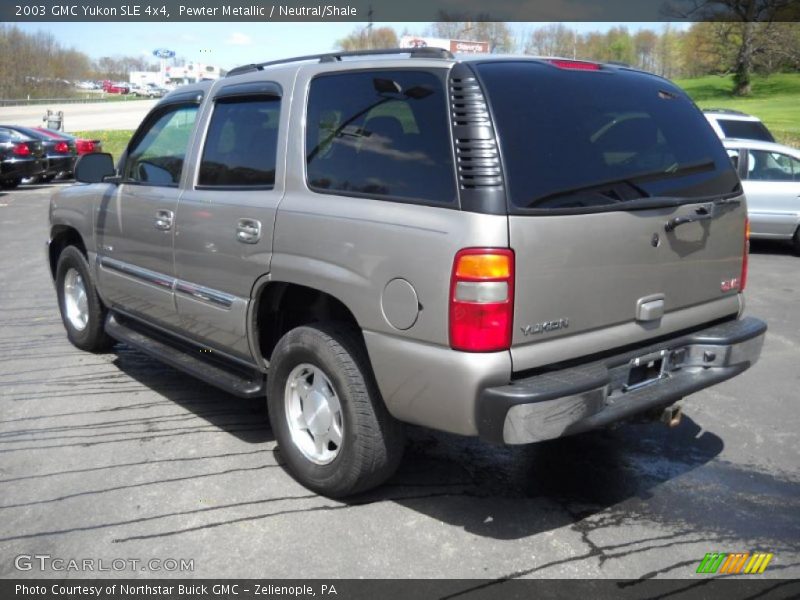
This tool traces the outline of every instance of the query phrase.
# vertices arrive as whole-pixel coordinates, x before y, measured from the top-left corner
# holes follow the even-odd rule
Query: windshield
[[[688,199],[739,193],[740,184],[724,149],[702,114],[678,88],[666,81],[646,74],[609,68],[598,71],[568,70],[537,62],[511,61],[480,63],[477,69],[491,104],[501,150],[512,209],[572,209],[609,207],[640,198]]]

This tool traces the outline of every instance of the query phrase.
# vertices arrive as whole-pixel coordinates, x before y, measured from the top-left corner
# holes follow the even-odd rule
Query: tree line
[[[133,70],[158,70],[158,64],[141,57],[121,56],[103,57],[93,60],[83,52],[63,46],[52,33],[42,31],[27,33],[14,26],[0,24],[0,79],[0,98],[9,99],[25,98],[68,97],[74,93],[72,82],[86,80],[128,80],[128,73]]]
[[[765,74],[800,70],[800,24],[795,22],[757,22],[741,21],[699,22],[684,30],[667,23],[659,29],[641,29],[634,31],[625,26],[613,27],[604,32],[597,31],[581,33],[563,24],[553,24],[523,29],[488,20],[460,21],[443,19],[417,32],[402,31],[406,34],[488,42],[492,53],[517,53],[623,63],[670,78],[689,78],[711,75],[735,74],[734,94],[747,95],[750,90],[750,77],[752,73]],[[157,63],[144,57],[106,56],[93,60],[83,52],[65,47],[50,32],[27,33],[12,25],[0,24],[0,76],[0,98],[63,97],[73,92],[68,83],[79,80],[127,80],[131,70],[157,70]],[[338,49],[349,50],[394,47],[399,46],[399,34],[393,28],[367,26],[358,28],[335,44]],[[184,60],[179,58],[174,64],[183,64]]]

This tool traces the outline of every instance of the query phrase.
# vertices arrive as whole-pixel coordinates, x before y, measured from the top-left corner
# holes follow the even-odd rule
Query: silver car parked
[[[757,239],[774,239],[790,241],[795,252],[800,254],[800,150],[774,143],[740,139],[724,140],[724,145],[738,170],[747,199],[751,236]]]

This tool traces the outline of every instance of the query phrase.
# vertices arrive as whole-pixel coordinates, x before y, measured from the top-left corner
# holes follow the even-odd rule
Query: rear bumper
[[[0,175],[5,179],[20,179],[39,175],[45,171],[46,165],[46,161],[42,159],[32,158],[19,159],[9,160],[0,162]]]
[[[60,173],[73,173],[76,157],[72,156],[67,156],[51,155],[47,157],[46,175],[57,175]]]
[[[592,362],[515,381],[507,385],[484,389],[477,401],[477,426],[480,437],[497,443],[520,444],[551,439],[600,427],[652,409],[668,406],[685,396],[735,376],[752,366],[759,358],[767,326],[760,320],[750,317],[725,323],[687,335]],[[644,384],[629,385],[629,376],[633,362],[638,358],[661,365],[659,376]]]

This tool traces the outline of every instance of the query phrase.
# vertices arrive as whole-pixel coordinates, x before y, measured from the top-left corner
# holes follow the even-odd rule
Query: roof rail
[[[705,108],[702,112],[716,112],[724,114],[740,115],[745,116],[750,116],[749,114],[738,110],[723,108]]]
[[[372,56],[402,54],[407,54],[414,58],[429,58],[454,59],[453,53],[440,48],[424,47],[422,48],[392,48],[348,51],[308,55],[239,66],[227,72],[226,77],[262,70],[266,67],[296,62],[316,60],[321,63],[328,62],[337,62],[346,57],[363,56]]]

